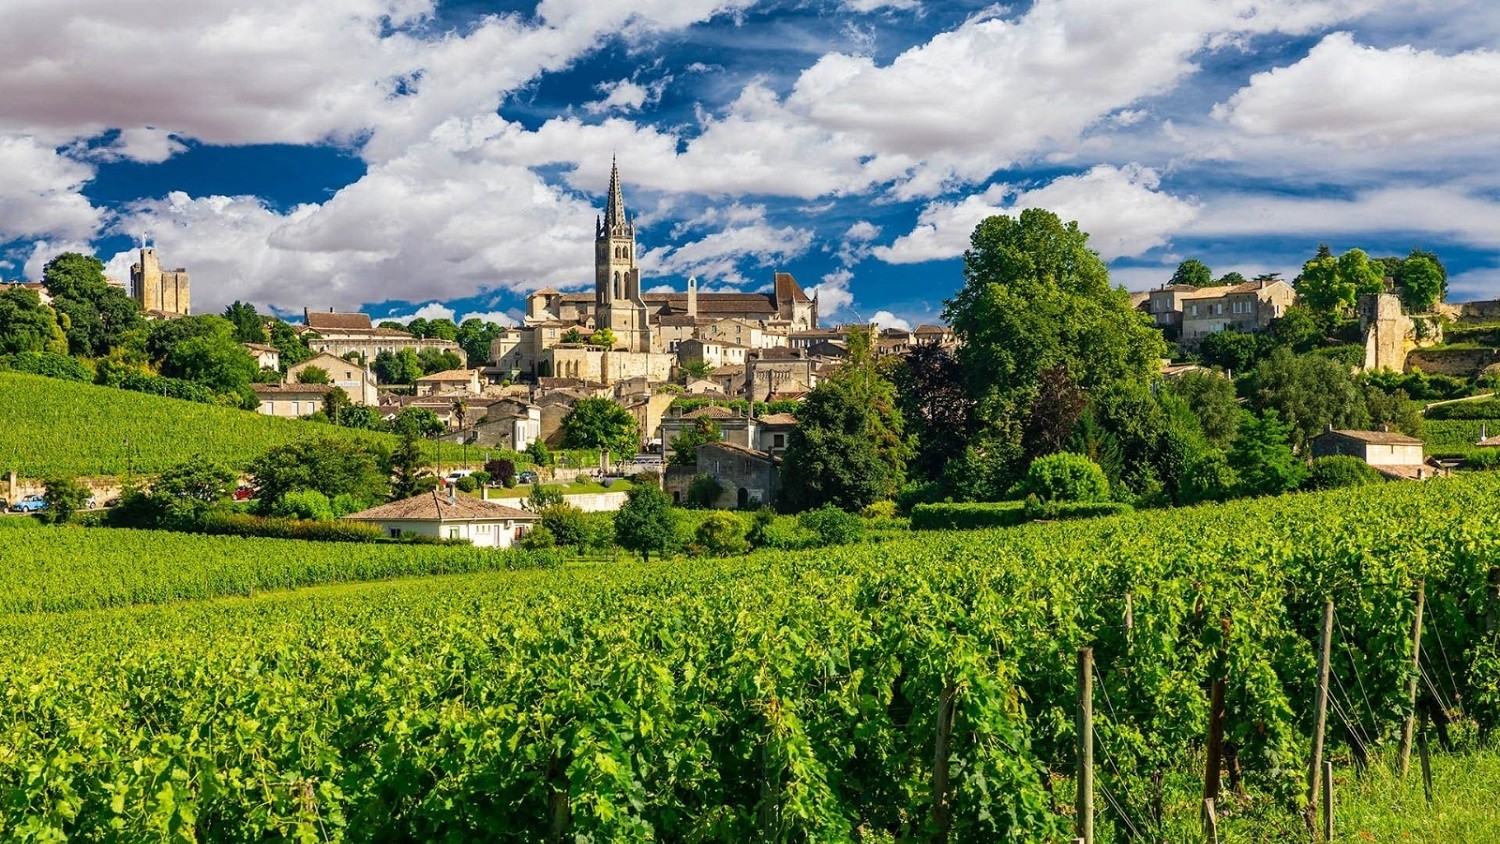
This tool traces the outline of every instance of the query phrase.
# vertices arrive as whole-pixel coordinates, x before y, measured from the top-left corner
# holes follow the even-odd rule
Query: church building
[[[807,295],[790,273],[775,272],[765,293],[699,293],[697,279],[689,279],[685,292],[643,293],[634,226],[626,210],[617,165],[613,163],[604,213],[596,220],[595,281],[593,293],[563,293],[547,287],[528,295],[524,325],[496,341],[492,360],[501,367],[534,374],[587,378],[597,372],[606,384],[625,373],[660,378],[661,361],[626,358],[623,354],[673,357],[681,341],[716,334],[714,326],[734,320],[737,333],[764,336],[761,346],[787,346],[791,334],[818,328],[818,301]],[[594,355],[608,350],[616,360],[579,362],[578,344],[563,344],[560,339],[573,329],[586,336],[601,328],[609,328],[616,340],[613,350],[590,349]],[[554,357],[567,358],[561,369],[553,365]]]

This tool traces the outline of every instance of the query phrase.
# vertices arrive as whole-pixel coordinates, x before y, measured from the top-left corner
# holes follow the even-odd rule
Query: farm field
[[[13,372],[0,372],[0,472],[17,471],[22,478],[43,478],[55,475],[106,476],[159,472],[193,456],[238,468],[274,445],[320,437],[357,440],[393,449],[397,441],[393,435],[264,416],[253,412]],[[441,458],[448,466],[457,462],[463,449],[444,443]],[[469,449],[472,460],[482,460],[483,450]],[[438,444],[429,442],[427,449],[437,458]]]
[[[1467,454],[1474,449],[1483,429],[1491,436],[1500,435],[1500,420],[1487,421],[1473,420],[1435,420],[1429,419],[1422,422],[1422,437],[1425,442],[1425,451],[1430,455],[1458,456]]]
[[[930,840],[945,828],[952,841],[1059,841],[1071,836],[1076,650],[1094,647],[1099,841],[1122,841],[1131,829],[1194,841],[1211,679],[1227,677],[1226,734],[1235,759],[1222,801],[1224,841],[1276,840],[1300,829],[1322,602],[1332,596],[1337,619],[1328,751],[1345,779],[1355,747],[1377,757],[1392,748],[1404,713],[1414,589],[1425,581],[1424,675],[1459,739],[1494,725],[1500,710],[1500,669],[1486,581],[1500,561],[1500,477],[1471,477],[989,531],[949,532],[801,552],[760,552],[736,559],[586,566],[326,586],[240,598],[61,613],[0,612],[0,684],[0,837],[370,840],[855,841]],[[1373,775],[1365,798],[1344,785],[1347,829],[1487,830],[1483,816],[1445,827],[1408,802],[1400,819]],[[934,755],[939,723],[948,719],[948,753]],[[70,578],[107,577],[116,561]],[[1438,754],[1447,777],[1463,764]]]

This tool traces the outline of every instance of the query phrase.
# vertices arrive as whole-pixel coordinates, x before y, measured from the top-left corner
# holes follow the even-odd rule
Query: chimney
[[[1382,433],[1390,433],[1390,427],[1388,423],[1381,423],[1380,429]]]

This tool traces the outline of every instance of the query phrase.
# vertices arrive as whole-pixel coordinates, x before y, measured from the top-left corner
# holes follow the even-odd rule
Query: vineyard
[[[1389,753],[1410,709],[1408,680],[1421,679],[1421,700],[1456,745],[1500,720],[1500,667],[1489,573],[1500,564],[1500,478],[1482,476],[989,531],[947,532],[804,552],[764,552],[730,560],[584,567],[334,586],[248,597],[59,614],[14,605],[1,619],[0,837],[11,839],[654,841],[1057,841],[1072,838],[1079,648],[1093,647],[1098,841],[1197,840],[1211,685],[1224,680],[1224,842],[1302,838],[1324,599],[1336,604],[1327,754],[1348,784],[1356,761]],[[17,535],[38,555],[80,534],[20,532],[0,547],[8,566]],[[1418,583],[1425,584],[1424,647],[1413,671],[1410,642]],[[108,582],[117,560],[56,578]],[[177,558],[187,580],[229,563],[195,561]]]
[[[253,412],[11,372],[0,372],[0,473],[16,470],[21,477],[43,478],[55,475],[116,476],[127,472],[156,473],[177,464],[191,455],[238,468],[271,447],[321,436],[362,441],[390,449],[397,443],[393,435],[264,416]],[[450,444],[442,446],[444,462],[455,463],[462,449]],[[473,459],[481,459],[482,451],[471,450]]]

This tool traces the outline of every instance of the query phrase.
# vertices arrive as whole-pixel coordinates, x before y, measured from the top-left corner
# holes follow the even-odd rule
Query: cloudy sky
[[[709,289],[759,289],[780,269],[815,287],[832,319],[933,321],[962,278],[959,258],[974,224],[985,216],[1039,205],[1080,222],[1120,283],[1137,290],[1162,282],[1180,259],[1197,256],[1218,272],[1293,274],[1320,242],[1384,255],[1431,247],[1450,265],[1453,299],[1500,296],[1500,7],[1491,0],[1040,0],[992,5],[966,0],[511,0],[4,0],[0,15],[0,276],[35,278],[53,253],[91,249],[124,279],[132,245],[149,236],[166,264],[191,270],[195,311],[218,310],[236,298],[289,314],[307,307],[508,320],[531,288],[591,286],[593,221],[616,154],[641,244],[647,286],[681,286],[694,275]]]

